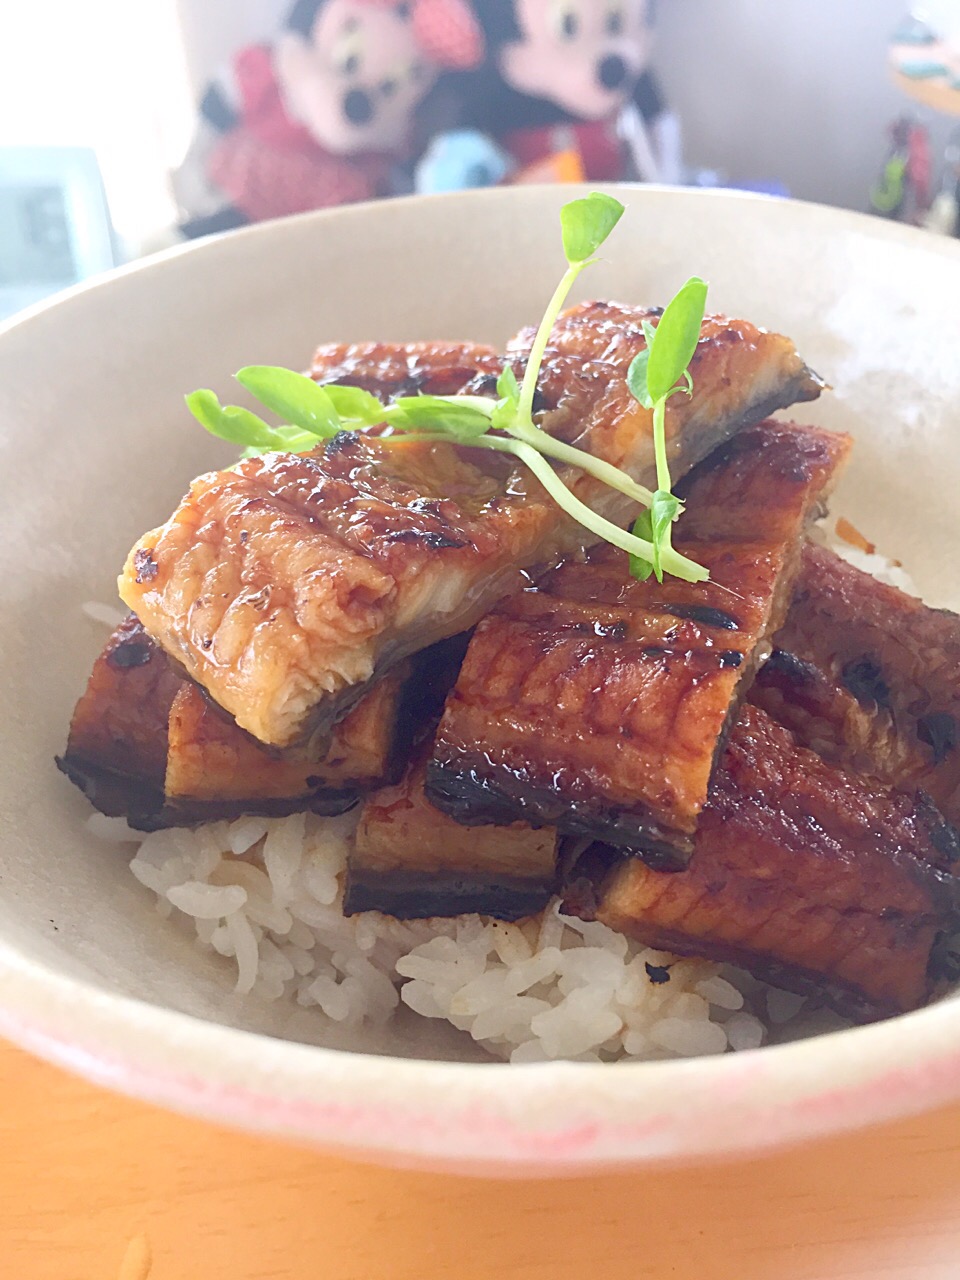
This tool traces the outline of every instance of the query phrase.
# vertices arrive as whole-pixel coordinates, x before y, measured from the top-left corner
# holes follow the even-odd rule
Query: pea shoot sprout
[[[245,408],[221,405],[213,391],[200,389],[186,398],[191,412],[209,432],[243,449],[245,458],[268,452],[308,452],[343,431],[384,424],[414,437],[511,454],[531,471],[552,499],[570,516],[596,536],[626,551],[635,577],[669,574],[693,582],[705,580],[707,571],[673,549],[670,530],[682,507],[671,491],[665,432],[665,408],[670,396],[692,386],[687,368],[695,350],[703,317],[706,286],[699,279],[688,282],[666,310],[657,326],[645,325],[648,346],[632,363],[627,382],[634,397],[652,412],[658,487],[654,493],[608,462],[552,437],[534,421],[534,397],[550,336],[572,288],[626,211],[621,203],[607,194],[595,193],[566,204],[561,212],[562,240],[567,267],[534,337],[521,383],[507,364],[497,380],[497,396],[400,397],[387,407],[363,389],[318,384],[306,375],[271,366],[250,366],[237,373],[237,380],[265,407],[284,421],[275,427]],[[577,468],[646,508],[629,532],[592,510],[572,492],[551,463]]]
[[[631,573],[644,581],[652,572],[662,583],[666,557],[672,549],[672,525],[681,512],[681,504],[673,493],[667,451],[665,418],[668,399],[679,393],[692,394],[693,383],[688,369],[698,344],[705,312],[707,286],[703,280],[693,276],[678,292],[664,311],[657,325],[643,324],[648,346],[633,359],[627,379],[631,393],[645,409],[653,410],[653,432],[658,486],[647,509],[635,522],[633,533],[649,540],[653,547],[653,557],[631,556]]]

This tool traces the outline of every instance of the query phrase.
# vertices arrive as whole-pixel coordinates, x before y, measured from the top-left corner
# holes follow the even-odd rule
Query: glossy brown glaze
[[[563,515],[525,471],[507,468],[490,454],[369,436],[342,436],[307,457],[271,456],[200,478],[167,524],[144,537],[132,551],[120,583],[121,595],[164,649],[248,731],[265,743],[285,747],[342,717],[373,677],[419,648],[467,628],[516,586],[518,568],[549,561],[592,540],[590,534]],[[559,325],[557,346],[544,362],[542,425],[650,483],[654,479],[651,415],[629,396],[624,377],[650,312],[594,305]],[[770,410],[819,393],[820,386],[787,340],[744,323],[710,319],[694,364],[696,388],[692,399],[674,397],[666,420],[676,475],[682,474],[742,426]],[[625,520],[637,509],[627,499],[577,471],[567,477],[577,496],[611,519]],[[358,356],[358,366],[386,386],[389,352]],[[319,372],[345,378],[349,352],[338,350]],[[480,353],[476,376],[488,380],[488,354]],[[409,348],[398,348],[397,369],[409,360]],[[618,345],[610,335],[616,323],[626,335]],[[422,369],[432,357],[424,347],[416,357]],[[440,345],[438,360],[449,366],[449,347]]]
[[[543,910],[556,886],[557,833],[518,823],[503,827],[463,827],[434,808],[424,795],[425,757],[421,756],[408,770],[401,783],[372,795],[365,802],[348,866],[345,911],[347,915],[373,909],[402,918],[428,918],[477,913],[505,920],[516,920]]]
[[[851,566],[826,547],[807,546],[793,604],[771,660],[761,672],[752,700],[794,731],[800,740],[828,759],[907,790],[925,790],[950,821],[960,821],[960,616],[945,610],[937,610]]]
[[[409,652],[473,625],[493,600],[517,585],[517,561],[553,514],[548,505],[505,496],[499,483],[449,447],[350,435],[311,455],[274,454],[242,463],[237,470],[200,478],[172,521],[142,548],[157,566],[151,579],[144,579],[134,556],[128,567],[127,594],[137,597],[156,638],[241,726],[265,743],[285,747],[342,717],[376,675],[378,657],[388,669]]]
[[[378,343],[326,344],[318,348],[312,362],[311,375],[317,382],[359,387],[386,402],[400,396],[423,394],[443,396],[458,394],[468,382],[480,376],[491,376],[495,382],[504,362],[492,347],[471,343],[421,342],[402,344]]]
[[[701,820],[693,859],[685,871],[669,875],[638,861],[593,849],[572,876],[566,906],[653,946],[741,965],[784,986],[823,992],[844,1011],[861,1017],[905,1011],[919,1006],[930,996],[937,978],[930,958],[938,936],[954,926],[957,886],[953,877],[937,869],[936,826],[943,821],[930,807],[835,769],[795,743],[791,735],[758,709],[747,706],[735,726]]]
[[[377,683],[338,727],[328,749],[312,759],[309,752],[271,755],[216,709],[196,686],[184,682],[171,707],[165,788],[168,806],[188,810],[200,803],[249,804],[273,799],[302,800],[304,809],[319,791],[364,791],[382,783],[389,771],[398,701],[408,672],[403,667]]]
[[[183,682],[134,616],[129,617],[114,631],[94,666],[85,691],[74,710],[65,754],[57,759],[58,767],[86,794],[95,808],[108,815],[138,818],[157,813],[162,808],[167,754],[167,725],[172,703]]]
[[[437,805],[463,823],[527,820],[637,851],[660,865],[682,865],[689,855],[721,736],[762,655],[759,647],[780,626],[790,595],[803,533],[827,495],[849,452],[850,439],[811,428],[771,422],[744,430],[722,451],[694,472],[686,488],[687,511],[676,527],[676,547],[711,570],[710,582],[693,585],[674,580],[640,582],[629,577],[625,555],[605,546],[581,562],[571,561],[503,604],[478,626],[444,715],[428,772],[428,793]]]
[[[165,655],[131,617],[112,636],[99,660],[74,714],[67,750],[58,764],[102,813],[125,817],[136,827],[150,829],[254,813],[276,816],[304,810],[325,814],[339,813],[355,804],[360,794],[400,775],[404,760],[423,725],[433,723],[455,670],[441,653],[414,675],[406,665],[376,684],[337,727],[329,743],[299,753],[268,753],[171,667]]]
[[[608,301],[591,301],[565,311],[553,330],[540,384],[555,408],[545,425],[552,434],[614,461],[636,474],[652,475],[650,416],[630,395],[622,377],[636,355],[646,347],[643,323],[658,324],[661,312]],[[824,383],[806,367],[788,338],[762,330],[747,321],[709,314],[703,323],[700,341],[689,367],[695,389],[693,397],[674,396],[666,411],[667,450],[675,481],[725,441],[740,426],[761,420],[778,409],[819,397]],[[555,361],[562,370],[566,361],[582,373],[564,395],[562,385],[550,392],[550,371]],[[508,344],[508,353],[522,359],[532,343],[533,331],[527,328]]]

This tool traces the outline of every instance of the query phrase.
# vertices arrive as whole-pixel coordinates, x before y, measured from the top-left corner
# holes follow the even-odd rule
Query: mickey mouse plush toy
[[[238,53],[229,77],[209,87],[201,105],[201,128],[175,183],[176,193],[187,218],[179,230],[188,237],[278,216],[391,194],[396,166],[408,160],[416,111],[444,69],[472,67],[482,56],[483,38],[468,0],[297,0],[274,47],[254,46]]]
[[[679,130],[666,109],[648,63],[651,42],[652,0],[477,0],[477,10],[488,46],[486,73],[477,75],[471,123],[503,145],[521,168],[538,164],[559,151],[578,151],[585,179],[595,182],[633,176],[648,181],[680,181]]]

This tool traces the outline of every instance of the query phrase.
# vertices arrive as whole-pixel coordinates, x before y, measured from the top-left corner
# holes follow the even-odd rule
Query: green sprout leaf
[[[520,392],[520,387],[513,369],[512,365],[506,364],[503,369],[497,381],[496,387],[498,395],[503,400],[516,402],[519,398]]]
[[[371,394],[359,388],[319,385],[304,375],[275,366],[250,366],[239,371],[237,378],[259,401],[285,419],[284,425],[272,426],[248,410],[237,406],[221,406],[213,391],[200,390],[187,397],[187,404],[194,415],[208,431],[243,448],[245,458],[272,451],[302,453],[316,448],[319,441],[330,439],[343,429],[374,425],[385,421],[391,413]]]
[[[654,339],[648,348],[647,383],[649,397],[654,402],[667,397],[675,385],[685,374],[697,348],[704,318],[708,285],[701,279],[695,276],[687,281],[665,309],[654,332]]]
[[[385,407],[377,397],[360,388],[330,384],[324,384],[322,389],[329,398],[336,413],[345,425],[377,425],[385,421]]]
[[[269,366],[249,366],[239,371],[235,377],[255,398],[285,421],[321,439],[330,439],[342,429],[341,419],[328,392],[307,376],[284,368]]]
[[[632,395],[645,409],[650,410],[654,407],[654,403],[649,394],[648,367],[649,369],[650,348],[649,346],[638,353],[629,367],[627,378],[628,387]]]
[[[318,447],[317,437],[292,426],[281,426],[271,429],[272,434],[270,444],[263,446],[250,445],[243,450],[242,457],[246,459],[257,457],[269,452],[290,453],[308,452]]]
[[[512,367],[509,363],[504,367],[497,381],[497,393],[501,397],[491,413],[491,425],[494,429],[511,433],[515,431],[518,418],[520,394],[520,387]]]
[[[653,550],[650,561],[641,556],[630,555],[630,573],[637,579],[645,581],[654,573],[659,583],[663,583],[663,552],[669,548],[669,535],[671,527],[681,511],[680,501],[670,492],[659,490],[653,495],[651,506],[640,515],[632,530],[634,536],[645,539],[652,544]]]
[[[629,554],[629,569],[631,576],[640,581],[647,581],[654,572],[652,560],[638,554]],[[652,544],[653,532],[651,511],[649,507],[640,513],[633,526],[631,532],[634,537],[641,539]]]
[[[654,401],[649,392],[649,367],[650,357],[656,337],[657,329],[649,321],[643,320],[642,326],[646,341],[646,347],[634,358],[628,371],[627,380],[629,390],[642,406],[649,410],[654,408]]]
[[[568,266],[548,306],[532,344],[517,402],[513,434],[530,442],[536,429],[532,419],[532,409],[537,383],[550,336],[570,291],[581,273],[593,261],[593,255],[605,241],[625,212],[624,206],[613,197],[596,192],[585,198],[567,203],[561,211],[561,221],[563,244]]]
[[[490,425],[493,429],[516,435],[517,401],[502,400],[497,402],[492,412]]]
[[[394,406],[402,412],[403,418],[393,424],[403,430],[413,430],[432,433],[448,437],[456,443],[470,443],[488,432],[492,426],[490,416],[469,405],[458,405],[456,397],[446,398],[422,395],[398,398]]]
[[[211,434],[238,446],[268,449],[273,447],[276,437],[274,428],[248,410],[235,406],[222,406],[214,391],[207,389],[200,389],[187,396],[186,403],[192,414]]]
[[[561,212],[563,244],[568,266],[547,307],[528,354],[522,383],[508,363],[497,378],[497,398],[470,395],[402,397],[387,406],[361,388],[321,385],[302,374],[272,366],[249,366],[236,377],[259,401],[285,421],[273,427],[246,409],[221,405],[212,391],[201,390],[186,399],[192,413],[209,431],[243,448],[247,457],[270,451],[307,452],[340,431],[390,425],[410,440],[445,440],[460,446],[508,453],[528,467],[559,506],[589,531],[631,555],[631,571],[640,577],[670,573],[692,583],[708,578],[707,571],[671,548],[671,528],[682,507],[671,491],[665,432],[665,410],[668,397],[693,386],[687,368],[698,340],[707,286],[691,279],[663,314],[658,325],[643,324],[648,347],[632,363],[627,382],[633,395],[652,412],[658,488],[654,494],[619,468],[547,433],[534,422],[532,408],[538,380],[553,329],[573,285],[622,217],[624,206],[611,196],[595,193],[567,204]],[[564,482],[555,465],[576,468],[640,504],[648,505],[631,533],[589,508]]]
[[[624,206],[612,196],[595,192],[588,197],[567,203],[561,211],[561,221],[564,251],[569,266],[585,265],[594,256],[613,230],[625,212]]]
[[[708,285],[698,277],[693,277],[683,286],[664,311],[655,327],[647,320],[642,324],[647,346],[632,360],[627,377],[629,391],[644,408],[653,412],[653,434],[658,488],[648,509],[635,524],[635,536],[648,538],[654,548],[650,560],[637,556],[631,557],[631,574],[644,581],[654,572],[661,583],[664,557],[671,551],[672,526],[682,507],[672,494],[666,437],[666,404],[675,393],[692,394],[693,382],[688,367],[696,351],[704,319]]]

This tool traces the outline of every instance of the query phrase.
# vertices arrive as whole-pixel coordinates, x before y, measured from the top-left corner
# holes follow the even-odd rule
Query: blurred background
[[[108,267],[172,244],[271,217],[358,200],[513,182],[627,179],[741,188],[833,204],[926,226],[933,235],[960,232],[960,0],[932,0],[911,10],[902,0],[434,0],[89,0],[5,0],[0,27],[0,317]]]

